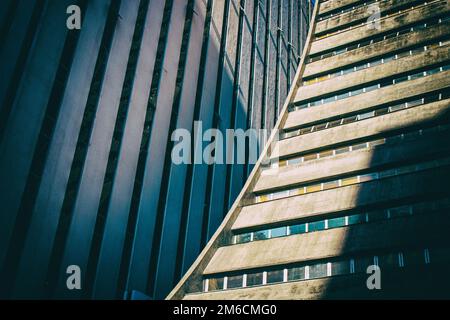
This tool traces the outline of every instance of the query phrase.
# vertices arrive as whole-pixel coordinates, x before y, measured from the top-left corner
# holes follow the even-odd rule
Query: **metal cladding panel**
[[[251,93],[252,97],[251,113],[251,123],[253,128],[265,128],[265,123],[261,122],[265,120],[267,108],[263,99],[265,94],[266,94],[264,86],[264,62],[266,31],[266,1],[260,1],[255,10],[256,14],[255,18],[257,22],[256,27],[255,51],[253,52],[254,58],[254,72],[251,76],[253,77],[253,89]],[[261,151],[263,146],[259,146]]]
[[[159,296],[159,292],[166,292],[171,289],[175,280],[176,264],[174,263],[177,259],[178,249],[178,244],[180,240],[181,218],[183,207],[183,201],[187,164],[175,164],[170,161],[170,170],[169,177],[163,177],[168,180],[167,192],[162,196],[166,197],[160,247],[156,278],[157,280],[155,287],[155,297],[165,297],[164,294]],[[194,6],[194,11],[198,14],[193,14],[189,40],[186,62],[184,72],[184,77],[181,84],[181,97],[176,126],[177,129],[181,129],[191,130],[191,126],[193,121],[197,83],[201,53],[206,9],[205,3],[201,0],[196,0]]]
[[[163,69],[160,81],[155,113],[154,117],[146,167],[143,185],[142,196],[139,210],[149,215],[145,225],[140,225],[137,232],[144,232],[148,242],[152,249],[153,256],[159,245],[159,239],[155,236],[158,220],[157,216],[164,162],[167,145],[167,139],[171,137],[168,131],[173,107],[177,73],[179,62],[182,39],[185,20],[187,0],[185,1],[174,1],[171,14],[165,51],[164,50]],[[150,260],[150,270],[155,267]],[[142,236],[137,234],[136,237]]]
[[[233,126],[235,130],[241,129],[245,131],[247,128],[247,123],[249,115],[249,93],[250,81],[254,80],[250,77],[251,69],[251,56],[254,12],[253,1],[245,1],[245,9],[242,13],[241,38],[241,45],[239,55],[239,69],[237,70],[239,79],[236,84],[235,91],[235,99]],[[234,151],[235,155],[234,164],[229,167],[228,175],[229,183],[226,187],[228,191],[226,202],[229,205],[223,209],[227,211],[234,201],[242,188],[244,181],[244,175],[245,165],[238,163],[236,155],[238,150],[238,145],[234,143]]]
[[[218,129],[225,135],[226,129],[233,128],[234,122],[231,118],[233,105],[233,96],[234,92],[233,87],[235,81],[237,46],[239,26],[239,15],[240,1],[236,0],[230,0],[228,15],[228,24],[225,53],[223,64],[223,70],[221,82],[218,121]],[[207,233],[207,240],[212,235],[220,224],[223,218],[226,192],[226,184],[227,164],[213,164],[212,181],[209,208],[208,228]]]
[[[204,80],[203,85],[200,89],[201,97],[199,115],[197,120],[202,122],[203,130],[211,129],[214,115],[214,107],[217,87],[217,79],[219,71],[219,59],[221,47],[224,9],[225,5],[225,1],[214,1],[212,8],[211,21],[208,37],[205,67]],[[184,241],[183,259],[180,273],[184,273],[194,260],[201,248],[202,228],[205,198],[209,196],[207,189],[208,165],[201,161],[201,163],[192,165],[192,180],[187,182],[190,188],[190,195],[188,200],[187,211],[186,233]],[[198,142],[202,151],[208,144],[202,140],[203,132],[200,132],[198,139],[203,142]]]
[[[266,128],[272,128],[274,125],[278,116],[278,103],[277,94],[279,89],[279,85],[276,79],[277,79],[278,50],[277,45],[278,16],[278,5],[277,1],[272,0],[268,2],[270,6],[268,15],[269,19],[269,32],[270,32],[268,44],[268,64],[274,67],[269,69],[268,74],[267,100],[266,104],[269,106],[275,106],[267,111]]]
[[[12,232],[16,222],[16,216],[27,179],[36,144],[54,79],[58,66],[58,62],[63,48],[67,29],[61,26],[65,26],[65,17],[57,14],[68,5],[69,1],[59,1],[50,3],[43,16],[39,31],[36,35],[33,46],[29,55],[24,73],[21,75],[22,81],[18,87],[15,98],[12,102],[12,109],[4,129],[5,138],[0,142],[0,180],[7,183],[0,183],[0,197],[3,212],[0,216],[0,225],[2,229],[0,233],[0,265],[3,265],[8,246],[10,245]]]
[[[85,59],[86,53],[90,56],[97,56],[106,19],[109,4],[100,0],[92,2],[86,12],[84,24],[87,32],[81,32],[77,51],[74,58],[73,67],[68,79],[66,93],[61,104],[60,116],[57,123],[41,185],[37,198],[18,272],[15,298],[40,298],[45,289],[45,278],[63,199],[65,193],[56,191],[65,190],[76,144],[76,137],[81,124],[84,108],[86,104],[90,83],[94,70],[95,60]],[[73,92],[78,92],[74,96]]]
[[[24,65],[24,61],[19,61],[20,54],[26,44],[26,38],[29,33],[35,30],[29,30],[34,10],[26,10],[29,8],[35,8],[36,4],[36,0],[26,0],[16,1],[13,0],[9,1],[3,1],[0,3],[1,9],[0,21],[3,23],[9,23],[9,32],[0,35],[0,40],[3,46],[0,52],[0,61],[7,61],[9,62],[0,64],[0,73],[2,76],[0,79],[0,115],[4,116],[3,112],[5,100],[7,95],[10,84],[13,80],[15,68],[21,68],[20,64]],[[17,18],[13,19],[10,16],[10,21],[7,21],[7,16],[15,13]],[[13,13],[9,11],[13,9]]]
[[[156,68],[155,63],[157,56],[158,42],[161,31],[165,1],[150,1],[141,46],[134,84],[129,113],[124,135],[123,142],[116,179],[116,187],[112,196],[109,215],[119,212],[127,216],[130,214],[134,181],[136,179],[137,163],[141,150],[140,151],[145,116],[149,101],[151,81]],[[128,273],[124,284],[127,288],[131,288],[145,293],[148,280],[148,274],[151,251],[150,235],[146,230],[153,216],[149,214],[138,214],[135,237],[129,245],[133,247],[130,254],[130,262],[126,261]],[[119,186],[118,183],[124,183],[124,186]]]
[[[99,207],[100,199],[114,128],[127,66],[128,58],[139,2],[135,0],[122,2],[119,12],[124,21],[130,21],[126,23],[119,19],[117,24],[108,59],[94,123],[89,141],[90,145],[85,162],[80,183],[79,190],[73,212],[72,222],[69,231],[61,266],[76,264],[80,266],[82,270],[87,270],[88,260],[94,235],[94,230],[96,222],[96,213]],[[59,294],[65,294],[69,296],[77,296],[80,292],[71,292],[66,290],[66,277],[62,271],[58,285]],[[112,268],[102,274],[114,270]]]
[[[111,298],[116,297],[116,293],[119,289],[117,284],[120,276],[121,260],[125,251],[124,244],[126,234],[137,164],[140,148],[145,117],[150,91],[150,85],[155,67],[156,54],[164,6],[164,1],[150,1],[145,18],[145,23],[143,27],[142,39],[140,39],[140,46],[130,97],[122,141],[109,205],[101,247],[102,253],[98,262],[97,278],[99,283],[103,282],[102,289],[104,293],[100,297]],[[138,272],[130,268],[130,277],[140,277],[136,286],[141,292],[145,292],[146,277],[148,264],[145,269]],[[135,246],[135,253],[148,245],[146,240],[145,244],[141,243]],[[147,251],[140,256],[142,266],[145,265]],[[108,270],[108,272],[101,272],[101,270]],[[100,289],[96,289],[98,293]]]

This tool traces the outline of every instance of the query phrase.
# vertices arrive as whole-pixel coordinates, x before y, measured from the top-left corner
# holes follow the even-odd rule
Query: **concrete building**
[[[252,165],[175,165],[171,162],[172,132],[178,128],[193,129],[194,121],[202,121],[203,128],[273,128],[293,80],[309,27],[310,5],[306,0],[1,0],[0,8],[0,296],[4,298],[85,298],[102,299],[143,297],[164,298],[187,270],[216,229],[241,189]],[[66,271],[69,265],[78,265],[81,271],[81,290],[67,290]],[[69,30],[66,26],[68,5],[78,5],[81,10],[81,30]]]
[[[382,0],[378,1],[346,0],[323,0],[316,3],[306,46],[291,89],[276,125],[280,136],[274,133],[236,201],[216,233],[195,262],[169,296],[169,299],[265,299],[399,298],[450,298],[450,274],[450,190],[448,183],[450,176],[450,117],[450,4],[448,0],[425,1]]]

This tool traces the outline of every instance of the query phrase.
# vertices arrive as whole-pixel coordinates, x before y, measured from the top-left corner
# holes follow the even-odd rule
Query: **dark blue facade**
[[[193,129],[194,121],[202,121],[203,130],[210,128],[272,128],[290,87],[308,30],[310,8],[307,0],[78,0],[6,0],[0,2],[0,201],[0,293],[2,298],[122,299],[134,290],[156,299],[164,298],[191,264],[214,232],[241,189],[252,165],[173,164],[170,156],[173,145],[171,134],[177,128]],[[76,3],[83,13],[81,30],[68,30],[66,7]],[[81,266],[82,290],[68,290],[66,268],[70,265]]]

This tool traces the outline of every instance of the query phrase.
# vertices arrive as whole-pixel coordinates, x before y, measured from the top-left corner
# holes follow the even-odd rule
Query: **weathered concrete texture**
[[[336,0],[334,1],[326,1],[320,4],[319,11],[319,13],[320,15],[342,7],[357,3],[358,2],[361,0]]]
[[[354,209],[356,207],[365,207],[379,203],[386,203],[392,201],[409,198],[418,199],[432,195],[448,192],[446,183],[439,178],[450,173],[450,167],[436,169],[398,176],[329,190],[290,197],[242,207],[238,217],[232,226],[233,230],[256,227],[266,224],[271,225],[296,221],[307,218]],[[404,188],[398,186],[409,186]]]
[[[306,135],[302,135],[279,141],[278,146],[270,157],[275,158],[281,158],[300,153],[304,153],[341,143],[362,139],[371,136],[385,133],[389,131],[427,122],[445,114],[450,106],[450,99],[446,99],[440,101],[393,113],[388,114],[363,121],[356,122],[333,128],[327,129],[325,135],[323,131],[318,131]]]
[[[403,0],[386,0],[384,1],[379,1],[377,4],[367,5],[345,13],[330,18],[317,23],[315,31],[316,35],[327,31],[329,32],[346,26],[367,19],[376,12],[380,12],[383,17],[385,11],[398,9],[407,6],[412,5],[419,1]],[[373,8],[379,8],[379,11],[374,11],[376,10],[370,8],[374,5],[376,6]]]
[[[271,169],[263,171],[254,188],[253,192],[265,192],[294,185],[316,181],[321,179],[330,178],[349,173],[356,173],[366,169],[379,167],[389,164],[400,164],[405,161],[414,159],[418,157],[422,158],[428,156],[438,153],[450,151],[450,144],[448,144],[450,136],[450,132],[446,131],[445,133],[441,132],[432,135],[428,135],[415,140],[404,141],[391,145],[378,146],[374,148],[361,150],[326,158],[305,162],[307,163],[297,165]],[[429,140],[432,140],[435,147],[430,148]]]
[[[307,64],[303,74],[303,78],[309,77],[345,66],[384,55],[393,52],[400,50],[404,50],[411,46],[419,45],[419,44],[448,35],[450,32],[450,22],[446,22],[429,28],[401,35],[397,37],[391,38],[363,47],[335,56]]]
[[[335,299],[428,299],[450,297],[448,289],[450,285],[450,278],[447,265],[428,265],[417,267],[407,267],[399,269],[383,270],[382,279],[382,290],[368,290],[366,285],[367,273],[340,276],[332,279],[328,278],[292,282],[247,288],[203,293],[189,294],[183,298],[187,300],[204,300],[208,299],[215,300],[267,300],[318,299],[330,298]],[[435,274],[440,274],[440,280],[438,284],[432,279]]]
[[[300,87],[297,92],[296,99],[298,102],[315,98],[324,94],[331,94],[335,92],[374,81],[383,79],[401,73],[411,71],[431,65],[447,61],[450,59],[450,45],[446,45],[441,47],[423,52],[416,55],[409,56],[395,60],[367,69],[365,69],[327,80],[318,83]]]
[[[405,12],[398,15],[388,17],[380,20],[380,28],[369,29],[366,24],[347,31],[340,32],[335,35],[322,39],[313,42],[309,54],[314,54],[347,44],[391,30],[398,28],[405,25],[441,15],[448,12],[450,9],[450,4],[448,0],[443,0],[438,2],[429,4],[429,5]]]
[[[284,129],[291,129],[319,121],[324,121],[324,120],[351,113],[364,110],[379,105],[392,103],[398,100],[415,95],[419,95],[448,87],[450,84],[450,71],[446,71],[434,75],[421,78],[378,89],[373,91],[323,105],[305,109],[290,112],[287,117],[286,121],[284,125]]]
[[[222,247],[218,249],[216,253],[204,271],[204,274],[209,274],[281,265],[302,261],[307,261],[332,257],[355,253],[367,250],[382,250],[386,248],[398,247],[402,248],[434,242],[438,236],[444,241],[450,241],[450,235],[447,231],[450,227],[450,216],[445,213],[429,213],[425,215],[420,215],[371,223],[301,234]],[[445,240],[441,237],[445,234]]]

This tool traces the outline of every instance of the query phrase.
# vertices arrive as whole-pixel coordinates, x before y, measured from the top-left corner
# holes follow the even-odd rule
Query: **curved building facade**
[[[447,271],[450,265],[450,195],[448,185],[450,174],[450,34],[449,1],[357,0],[323,0],[316,3],[306,46],[292,87],[281,112],[276,128],[239,196],[219,228],[193,265],[168,297],[172,299],[213,299],[218,300],[273,299],[412,299],[449,298],[450,277]]]

